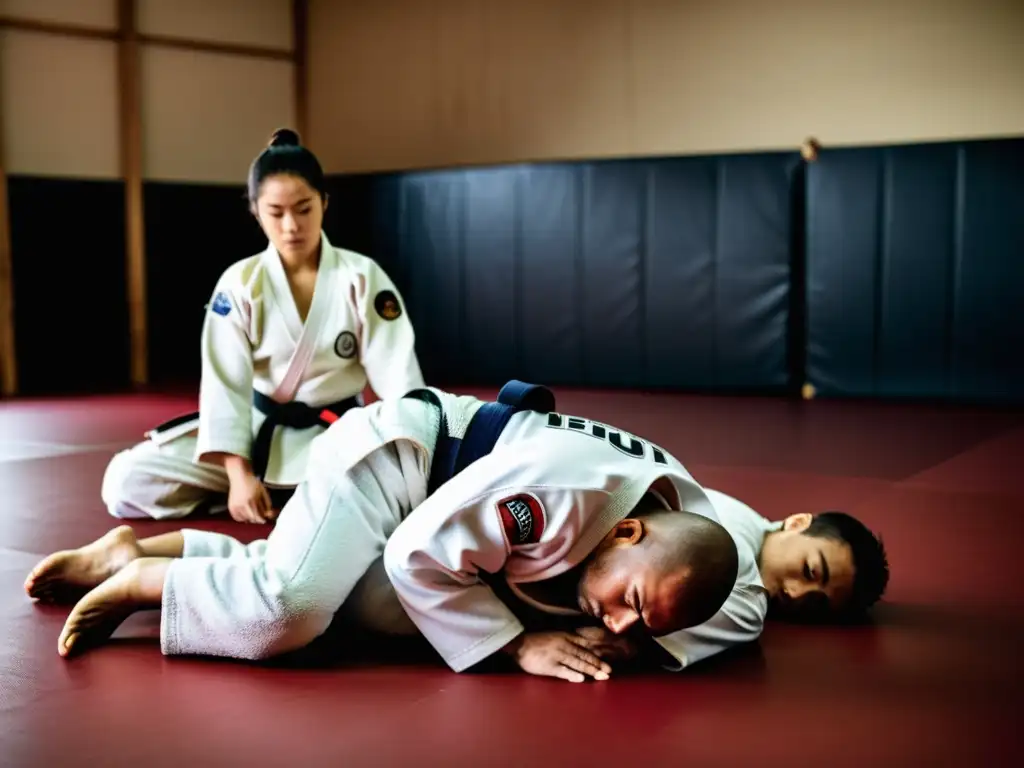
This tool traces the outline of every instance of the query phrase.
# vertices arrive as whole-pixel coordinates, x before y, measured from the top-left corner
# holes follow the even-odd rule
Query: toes
[[[58,654],[63,657],[68,657],[70,654],[79,637],[78,632],[71,632],[65,637],[62,636],[58,644]]]

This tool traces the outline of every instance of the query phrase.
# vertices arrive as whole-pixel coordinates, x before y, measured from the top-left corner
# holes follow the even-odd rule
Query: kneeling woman
[[[216,513],[227,509],[234,520],[256,523],[270,521],[303,476],[310,441],[343,412],[359,403],[358,397],[368,384],[380,398],[393,398],[424,385],[414,346],[414,332],[400,294],[385,271],[369,257],[332,246],[321,228],[327,201],[323,171],[316,157],[288,130],[278,130],[269,145],[251,164],[248,181],[250,208],[268,238],[267,250],[229,266],[219,279],[208,306],[202,334],[202,377],[198,410],[150,430],[145,441],[114,456],[105,473],[101,495],[111,515],[121,518],[182,518],[201,509]]]

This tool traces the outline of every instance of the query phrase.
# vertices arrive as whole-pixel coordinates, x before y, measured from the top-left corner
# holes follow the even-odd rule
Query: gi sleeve
[[[523,632],[523,626],[510,609],[478,575],[483,572],[498,573],[512,557],[535,558],[541,548],[556,560],[572,547],[572,525],[558,522],[570,520],[582,504],[577,491],[546,487],[505,487],[479,493],[470,498],[462,493],[478,476],[486,473],[485,459],[435,492],[396,529],[385,547],[384,565],[396,592],[410,619],[454,671],[460,672],[490,656]]]
[[[252,346],[247,332],[250,309],[239,296],[241,292],[227,274],[218,282],[207,310],[201,337],[201,354],[202,366],[199,405],[199,425],[196,458],[201,461],[211,453],[225,453],[250,458],[252,435],[252,391],[253,375]]]
[[[401,295],[386,272],[370,258],[365,288],[357,299],[357,312],[362,323],[361,360],[371,387],[378,397],[385,399],[399,397],[410,391],[425,386],[415,349],[415,333]]]
[[[708,621],[700,625],[673,633],[655,640],[676,662],[663,664],[670,671],[680,671],[730,648],[757,640],[762,633],[768,605],[767,595],[753,587],[737,587],[730,595],[721,609]]]

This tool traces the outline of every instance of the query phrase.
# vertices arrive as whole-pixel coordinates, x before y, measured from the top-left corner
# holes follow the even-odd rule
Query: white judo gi
[[[261,659],[305,646],[326,629],[339,607],[376,629],[422,633],[454,671],[461,671],[494,654],[524,630],[518,618],[480,578],[480,573],[499,573],[514,589],[557,576],[582,562],[615,525],[630,514],[652,487],[669,506],[718,519],[707,495],[680,463],[656,446],[616,428],[575,417],[526,411],[514,414],[491,452],[428,495],[428,479],[440,422],[437,408],[423,401],[404,397],[348,412],[313,443],[307,477],[286,506],[269,538],[246,547],[224,535],[186,530],[184,556],[168,568],[162,602],[161,645],[164,654],[195,654]],[[482,401],[434,391],[443,404],[450,434],[459,439]],[[398,611],[381,611],[390,591],[378,565],[382,565],[407,619]]]
[[[396,397],[424,385],[415,350],[415,334],[399,292],[383,269],[368,257],[333,246],[321,232],[321,259],[312,301],[305,323],[298,311],[280,258],[272,244],[263,252],[233,264],[220,276],[207,309],[201,340],[202,372],[198,418],[187,418],[171,428],[149,433],[143,442],[114,456],[103,479],[102,499],[115,517],[179,518],[188,515],[213,494],[226,494],[229,489],[227,474],[219,465],[204,463],[203,458],[218,451],[251,459],[252,444],[266,416],[254,404],[254,390],[279,403],[298,401],[317,408],[360,395],[368,383],[381,398]],[[319,425],[301,429],[278,425],[272,437],[264,481],[268,488],[293,488],[302,480],[311,440],[325,430]]]

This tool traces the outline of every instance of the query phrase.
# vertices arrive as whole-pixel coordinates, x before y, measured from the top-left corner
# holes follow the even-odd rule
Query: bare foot
[[[137,560],[122,569],[90,591],[75,605],[68,617],[58,640],[58,654],[65,658],[75,649],[107,640],[120,625],[136,610],[142,607],[139,596],[140,569],[138,565],[146,561]]]
[[[100,585],[142,554],[134,533],[131,527],[124,525],[114,529],[95,541],[79,549],[59,551],[42,560],[31,572],[25,582],[25,589],[29,596],[46,603],[64,602],[76,599],[89,590]]]

